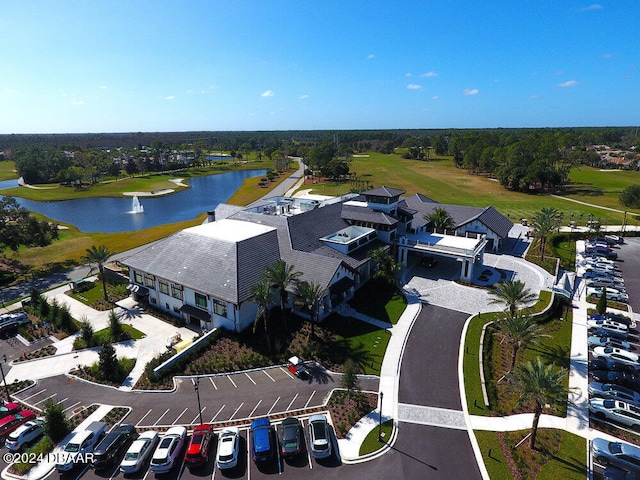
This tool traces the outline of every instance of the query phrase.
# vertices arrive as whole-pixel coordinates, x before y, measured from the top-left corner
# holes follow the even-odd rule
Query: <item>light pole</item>
[[[383,393],[381,390],[380,395],[380,399],[379,420],[378,439],[378,443],[383,441],[382,436],[382,409]]]
[[[3,360],[0,364],[0,370],[4,384],[6,396],[7,398],[7,402],[10,402],[10,397],[8,387],[6,381],[6,379],[2,365],[4,362],[5,364],[7,360],[7,356],[5,353],[3,356]]]
[[[201,426],[203,423],[202,414],[202,410],[200,401],[199,388],[199,384],[200,378],[196,376],[195,380],[193,377],[191,380],[195,390],[197,397],[199,412],[200,422]]]

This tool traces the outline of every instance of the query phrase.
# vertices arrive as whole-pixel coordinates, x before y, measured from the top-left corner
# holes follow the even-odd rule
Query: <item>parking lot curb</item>
[[[398,428],[395,421],[394,423],[391,436],[388,442],[384,443],[383,447],[371,453],[354,458],[350,459],[342,457],[342,463],[347,464],[355,464],[364,463],[378,458],[382,456],[392,449],[397,437]]]

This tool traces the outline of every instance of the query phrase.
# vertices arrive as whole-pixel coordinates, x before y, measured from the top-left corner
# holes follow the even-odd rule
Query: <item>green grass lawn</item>
[[[128,324],[122,324],[122,328],[124,333],[128,335],[131,339],[135,340],[139,340],[146,337],[147,335]],[[100,345],[106,342],[110,342],[111,336],[111,332],[110,328],[105,328],[93,333],[96,340],[96,344]]]
[[[370,431],[361,445],[359,451],[359,455],[366,455],[381,449],[384,445],[384,443],[378,441],[379,428],[375,428]],[[391,437],[393,429],[393,420],[387,420],[382,423],[382,439],[388,442]]]
[[[385,322],[395,325],[407,306],[406,301],[402,295],[392,286],[390,286],[381,281],[374,279],[365,287],[357,291],[350,304],[355,309],[361,313]]]
[[[332,315],[323,322],[323,328],[333,332],[338,336],[338,342],[345,342],[352,358],[364,369],[364,373],[370,375],[380,375],[381,365],[391,334],[387,331],[365,322],[354,319],[348,319],[336,315]]]

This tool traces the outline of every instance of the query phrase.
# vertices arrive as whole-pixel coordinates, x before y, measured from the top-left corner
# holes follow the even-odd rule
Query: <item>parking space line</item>
[[[275,379],[270,375],[269,374],[266,370],[262,370],[264,374],[268,377],[275,383]]]
[[[174,421],[172,424],[173,425],[177,424],[176,423],[188,409],[189,408],[185,408],[181,413]]]
[[[211,383],[215,390],[219,390],[218,389],[212,377],[209,377],[209,379]]]
[[[245,372],[245,374],[254,385],[256,385],[256,383],[251,377],[248,373]]]
[[[45,402],[50,399],[57,395],[57,393],[55,393],[45,398],[44,399],[39,401],[32,405],[34,406],[34,407],[44,402]]]
[[[147,413],[140,419],[136,425],[136,427],[141,424],[142,421],[151,413],[152,409],[149,409]]]
[[[218,411],[214,416],[209,423],[210,423],[214,422],[217,417],[225,407],[227,405],[222,405]]]
[[[292,379],[295,377],[289,372],[289,370],[283,367],[279,367],[281,371],[285,373],[287,375]]]
[[[48,389],[43,389],[23,399],[20,400],[24,402],[25,402],[34,397],[46,391]]]
[[[207,407],[206,406],[202,408],[202,410],[198,413],[196,415],[192,421],[191,424],[196,424],[196,422]]]
[[[310,396],[304,407],[305,408],[307,408],[312,399],[316,392],[315,389]]]
[[[248,417],[253,417],[253,415],[261,403],[262,401],[262,399],[260,399],[256,405],[250,413]]]
[[[227,375],[227,377],[234,387],[237,388],[237,385],[236,384],[233,380],[230,375]]]
[[[299,394],[297,392],[295,395],[288,406],[287,405],[286,411],[290,410],[290,409],[292,405],[295,401],[297,398]]]
[[[81,401],[80,403],[79,401],[74,404],[64,409],[63,412],[65,412],[70,409],[73,408],[81,403]]]
[[[229,419],[230,420],[232,420],[240,409],[244,404],[244,402],[242,402],[234,412]]]
[[[273,404],[271,408],[268,412],[267,415],[271,414],[272,410],[273,410],[280,399],[282,397],[277,397],[277,398]]]
[[[65,397],[64,399],[60,400],[57,402],[56,401],[56,405],[62,404],[64,401],[68,400],[69,397]]]
[[[170,410],[170,408],[167,408],[165,412],[156,420],[155,425],[157,425],[164,417]]]
[[[307,453],[308,460],[308,464],[311,470],[312,468],[313,470],[313,464],[310,451],[309,444],[307,441],[307,435],[306,430],[304,427],[304,420],[301,420],[302,432],[303,441],[305,442],[305,449]]]

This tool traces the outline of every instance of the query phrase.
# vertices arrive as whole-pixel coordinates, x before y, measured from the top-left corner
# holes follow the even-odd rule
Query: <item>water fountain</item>
[[[135,214],[139,214],[144,213],[144,208],[142,204],[140,202],[137,196],[134,196],[132,202],[132,208],[131,213]]]

